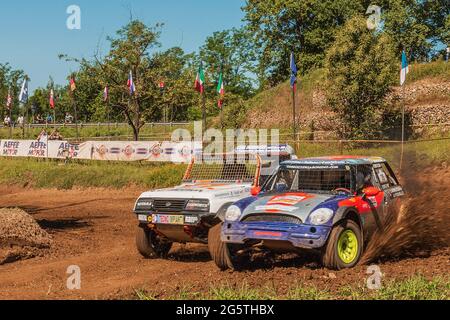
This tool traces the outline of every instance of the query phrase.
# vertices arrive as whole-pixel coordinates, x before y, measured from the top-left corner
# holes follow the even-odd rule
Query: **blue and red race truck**
[[[224,222],[210,230],[209,239],[209,248],[215,262],[220,269],[239,269],[243,259],[254,250],[267,250],[278,252],[313,250],[320,254],[323,265],[328,268],[338,270],[355,266],[361,258],[365,245],[377,229],[382,229],[393,205],[405,194],[403,189],[387,161],[377,157],[359,157],[341,156],[284,161],[276,171],[263,185],[252,190],[252,196],[241,200],[230,206],[226,212]]]

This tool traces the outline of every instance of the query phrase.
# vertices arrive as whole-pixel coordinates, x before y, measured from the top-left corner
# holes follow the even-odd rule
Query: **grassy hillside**
[[[292,95],[289,80],[277,86],[269,89],[262,92],[253,98],[245,102],[246,116],[242,117],[244,127],[257,128],[283,128],[286,130],[291,127],[292,119]],[[297,106],[299,114],[299,120],[302,125],[303,129],[308,129],[309,122],[305,120],[313,112],[318,112],[322,113],[322,119],[326,119],[326,113],[330,111],[327,107],[324,93],[325,70],[319,69],[299,79],[299,89],[297,93]],[[416,64],[411,66],[410,73],[408,77],[408,87],[416,83],[422,81],[428,81],[437,83],[450,82],[450,63],[439,61],[423,64]],[[435,100],[436,96],[421,97],[422,104],[426,99]],[[450,96],[443,101],[450,104]]]

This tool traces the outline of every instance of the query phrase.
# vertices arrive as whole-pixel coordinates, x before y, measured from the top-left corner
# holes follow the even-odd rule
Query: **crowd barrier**
[[[138,161],[188,163],[192,158],[192,156],[202,151],[202,144],[198,142],[145,141],[139,142],[115,141],[89,141],[79,144],[74,144],[67,141],[53,141],[43,138],[39,140],[0,140],[1,146],[1,157],[27,157],[38,158],[61,159],[97,160],[104,161]]]

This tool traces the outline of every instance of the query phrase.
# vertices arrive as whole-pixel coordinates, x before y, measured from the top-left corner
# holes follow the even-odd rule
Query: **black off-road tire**
[[[221,223],[209,229],[208,242],[209,251],[213,260],[217,266],[220,270],[224,271],[228,269],[234,269],[234,266],[231,260],[230,253],[227,243],[222,242],[221,238],[221,234],[223,223]]]
[[[172,247],[172,242],[170,242],[160,238],[154,231],[141,227],[139,227],[136,234],[136,245],[139,252],[144,258],[152,259],[161,258],[166,258],[169,252]]]
[[[329,269],[334,270],[340,270],[356,266],[361,258],[363,252],[363,248],[364,244],[363,237],[361,230],[358,224],[351,220],[345,220],[334,227],[332,231],[328,240],[327,244],[322,253],[322,262],[323,266]],[[351,230],[356,236],[358,243],[358,248],[356,257],[351,263],[347,263],[342,260],[339,256],[338,251],[338,243],[339,239],[343,233],[348,230]]]

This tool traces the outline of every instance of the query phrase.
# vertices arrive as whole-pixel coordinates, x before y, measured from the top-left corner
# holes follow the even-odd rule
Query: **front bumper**
[[[223,224],[222,240],[223,242],[233,244],[244,244],[251,240],[258,240],[285,241],[289,242],[295,247],[309,249],[317,249],[323,247],[326,243],[331,231],[331,227],[323,226],[302,225],[286,223],[262,222],[252,222],[248,223],[242,222],[227,222]]]
[[[196,226],[200,225],[202,221],[216,215],[211,213],[205,212],[188,212],[186,211],[174,213],[156,212],[141,212],[135,211],[134,213],[136,214],[140,224],[168,225],[189,226]],[[182,216],[183,221],[179,220]],[[177,218],[173,218],[173,221],[171,217],[179,217]]]

